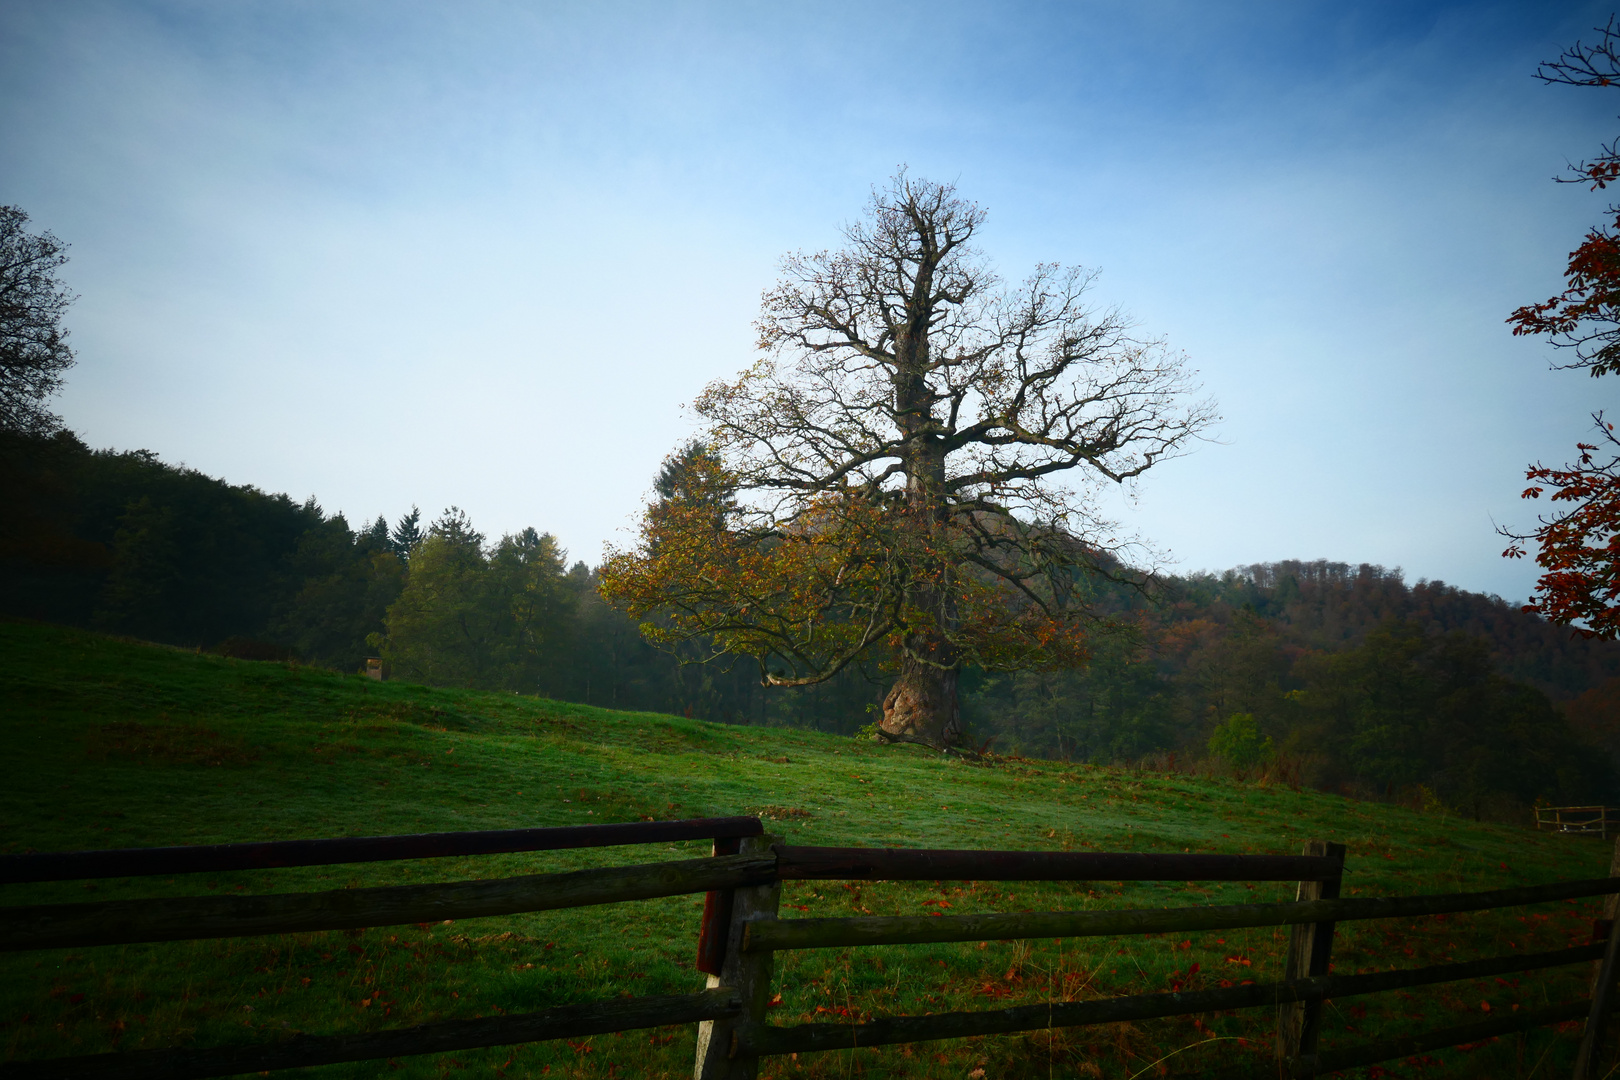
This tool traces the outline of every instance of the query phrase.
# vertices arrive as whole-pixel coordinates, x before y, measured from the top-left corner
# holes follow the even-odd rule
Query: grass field
[[[838,845],[1294,853],[1311,837],[1347,843],[1346,896],[1462,891],[1606,874],[1610,857],[1604,844],[1269,785],[1045,762],[982,763],[800,731],[723,726],[661,715],[624,713],[512,695],[424,688],[279,664],[238,661],[30,624],[0,622],[0,851],[59,850],[533,826],[756,813],[789,842]],[[14,954],[0,958],[0,1058],[11,1059],[367,1030],[630,994],[689,993],[703,985],[692,965],[701,896],[571,911],[355,932]],[[1283,931],[1253,930],[1218,935],[811,951],[778,957],[776,1022],[989,1007],[1278,978]],[[1275,1018],[1265,1009],[1223,1015],[769,1060],[764,1076],[1110,1077],[1178,1074],[1268,1054]],[[1289,885],[944,883],[787,883],[783,916],[1160,906],[1292,899]],[[0,904],[229,892],[259,893],[496,876],[708,854],[699,844],[1,888]],[[1484,915],[1340,926],[1336,971],[1379,969],[1585,942],[1597,905],[1565,903]],[[695,1033],[677,1029],[312,1070],[322,1076],[689,1077]],[[1583,995],[1586,970],[1333,1002],[1325,1013],[1325,1047]],[[1549,1030],[1391,1066],[1365,1075],[1548,1077],[1568,1075],[1576,1034]]]

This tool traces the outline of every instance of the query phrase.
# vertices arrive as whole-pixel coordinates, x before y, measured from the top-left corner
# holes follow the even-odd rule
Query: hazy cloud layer
[[[459,503],[487,533],[535,524],[591,562],[631,519],[663,454],[689,431],[681,403],[752,361],[754,308],[785,250],[826,246],[897,163],[958,185],[992,212],[985,244],[1009,278],[1042,259],[1102,267],[1099,295],[1191,355],[1228,417],[1215,443],[1149,477],[1125,519],[1193,569],[1288,557],[1370,561],[1521,598],[1534,568],[1501,560],[1491,521],[1529,522],[1516,496],[1528,460],[1562,461],[1612,387],[1547,367],[1547,347],[1508,336],[1506,313],[1556,290],[1564,256],[1606,206],[1604,195],[1547,179],[1620,129],[1620,95],[1541,86],[1533,69],[1608,17],[1603,7],[1255,4],[1230,12],[1199,4],[881,5],[78,3],[0,6],[0,195],[72,244],[73,336],[81,357],[59,409],[93,445],[149,448],[218,476],[319,499],[355,519]]]

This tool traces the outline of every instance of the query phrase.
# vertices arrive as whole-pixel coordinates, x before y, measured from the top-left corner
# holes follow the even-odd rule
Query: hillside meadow
[[[790,844],[1295,854],[1310,837],[1348,844],[1345,896],[1465,891],[1606,874],[1607,845],[1249,780],[1213,779],[1023,759],[973,760],[798,730],[727,726],[656,714],[619,712],[516,695],[427,688],[287,664],[237,660],[26,622],[0,622],[0,852],[18,852],[522,827],[753,813]],[[0,957],[0,1060],[273,1039],[291,1032],[346,1033],[631,994],[687,993],[703,985],[692,963],[702,896],[569,911],[351,932],[12,954]],[[776,1023],[967,1009],[1278,978],[1283,931],[1253,930],[1190,938],[1080,939],[784,953],[778,958]],[[1275,1021],[1267,1010],[768,1060],[762,1075],[782,1077],[1141,1077],[1267,1060]],[[786,883],[782,916],[1164,906],[1292,899],[1288,883]],[[498,876],[702,856],[707,845],[689,844],[0,888],[0,904],[236,892],[282,892]],[[1341,925],[1335,970],[1363,971],[1585,942],[1596,904],[1566,903],[1471,916]],[[688,1077],[695,1033],[674,1029],[309,1070],[322,1076]],[[1325,1013],[1325,1048],[1584,995],[1586,969],[1332,1002]],[[1578,1032],[1569,1025],[1368,1071],[1364,1075],[1543,1077],[1567,1074]]]

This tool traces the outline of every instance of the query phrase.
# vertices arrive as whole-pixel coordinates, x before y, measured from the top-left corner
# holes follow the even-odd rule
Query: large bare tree
[[[1211,404],[1197,400],[1183,357],[1136,335],[1118,313],[1086,302],[1093,272],[1042,264],[1022,285],[1007,289],[972,243],[986,215],[947,186],[902,173],[873,195],[864,218],[847,227],[842,250],[789,256],[757,322],[763,358],[733,381],[711,383],[694,407],[708,424],[699,445],[680,455],[674,483],[647,510],[638,547],[609,556],[603,592],[641,618],[648,636],[665,642],[704,641],[719,653],[751,655],[769,685],[802,686],[826,680],[851,663],[873,655],[894,670],[878,729],[880,739],[948,746],[961,735],[956,682],[965,663],[998,669],[1083,664],[1094,613],[1087,601],[1094,575],[1111,573],[1125,544],[1097,507],[1101,486],[1127,484],[1186,445],[1215,418]]]
[[[0,431],[39,434],[56,430],[60,421],[46,409],[43,403],[61,387],[62,373],[75,361],[61,322],[63,314],[74,299],[57,276],[57,270],[67,261],[66,246],[49,232],[31,233],[27,230],[28,215],[17,206],[0,206]]]

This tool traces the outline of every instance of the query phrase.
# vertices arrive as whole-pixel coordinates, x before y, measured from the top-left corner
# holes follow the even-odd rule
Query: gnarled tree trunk
[[[961,734],[957,692],[958,672],[954,669],[942,670],[921,665],[911,665],[912,670],[901,672],[885,698],[877,737],[880,742],[914,742],[942,749],[958,742]]]

